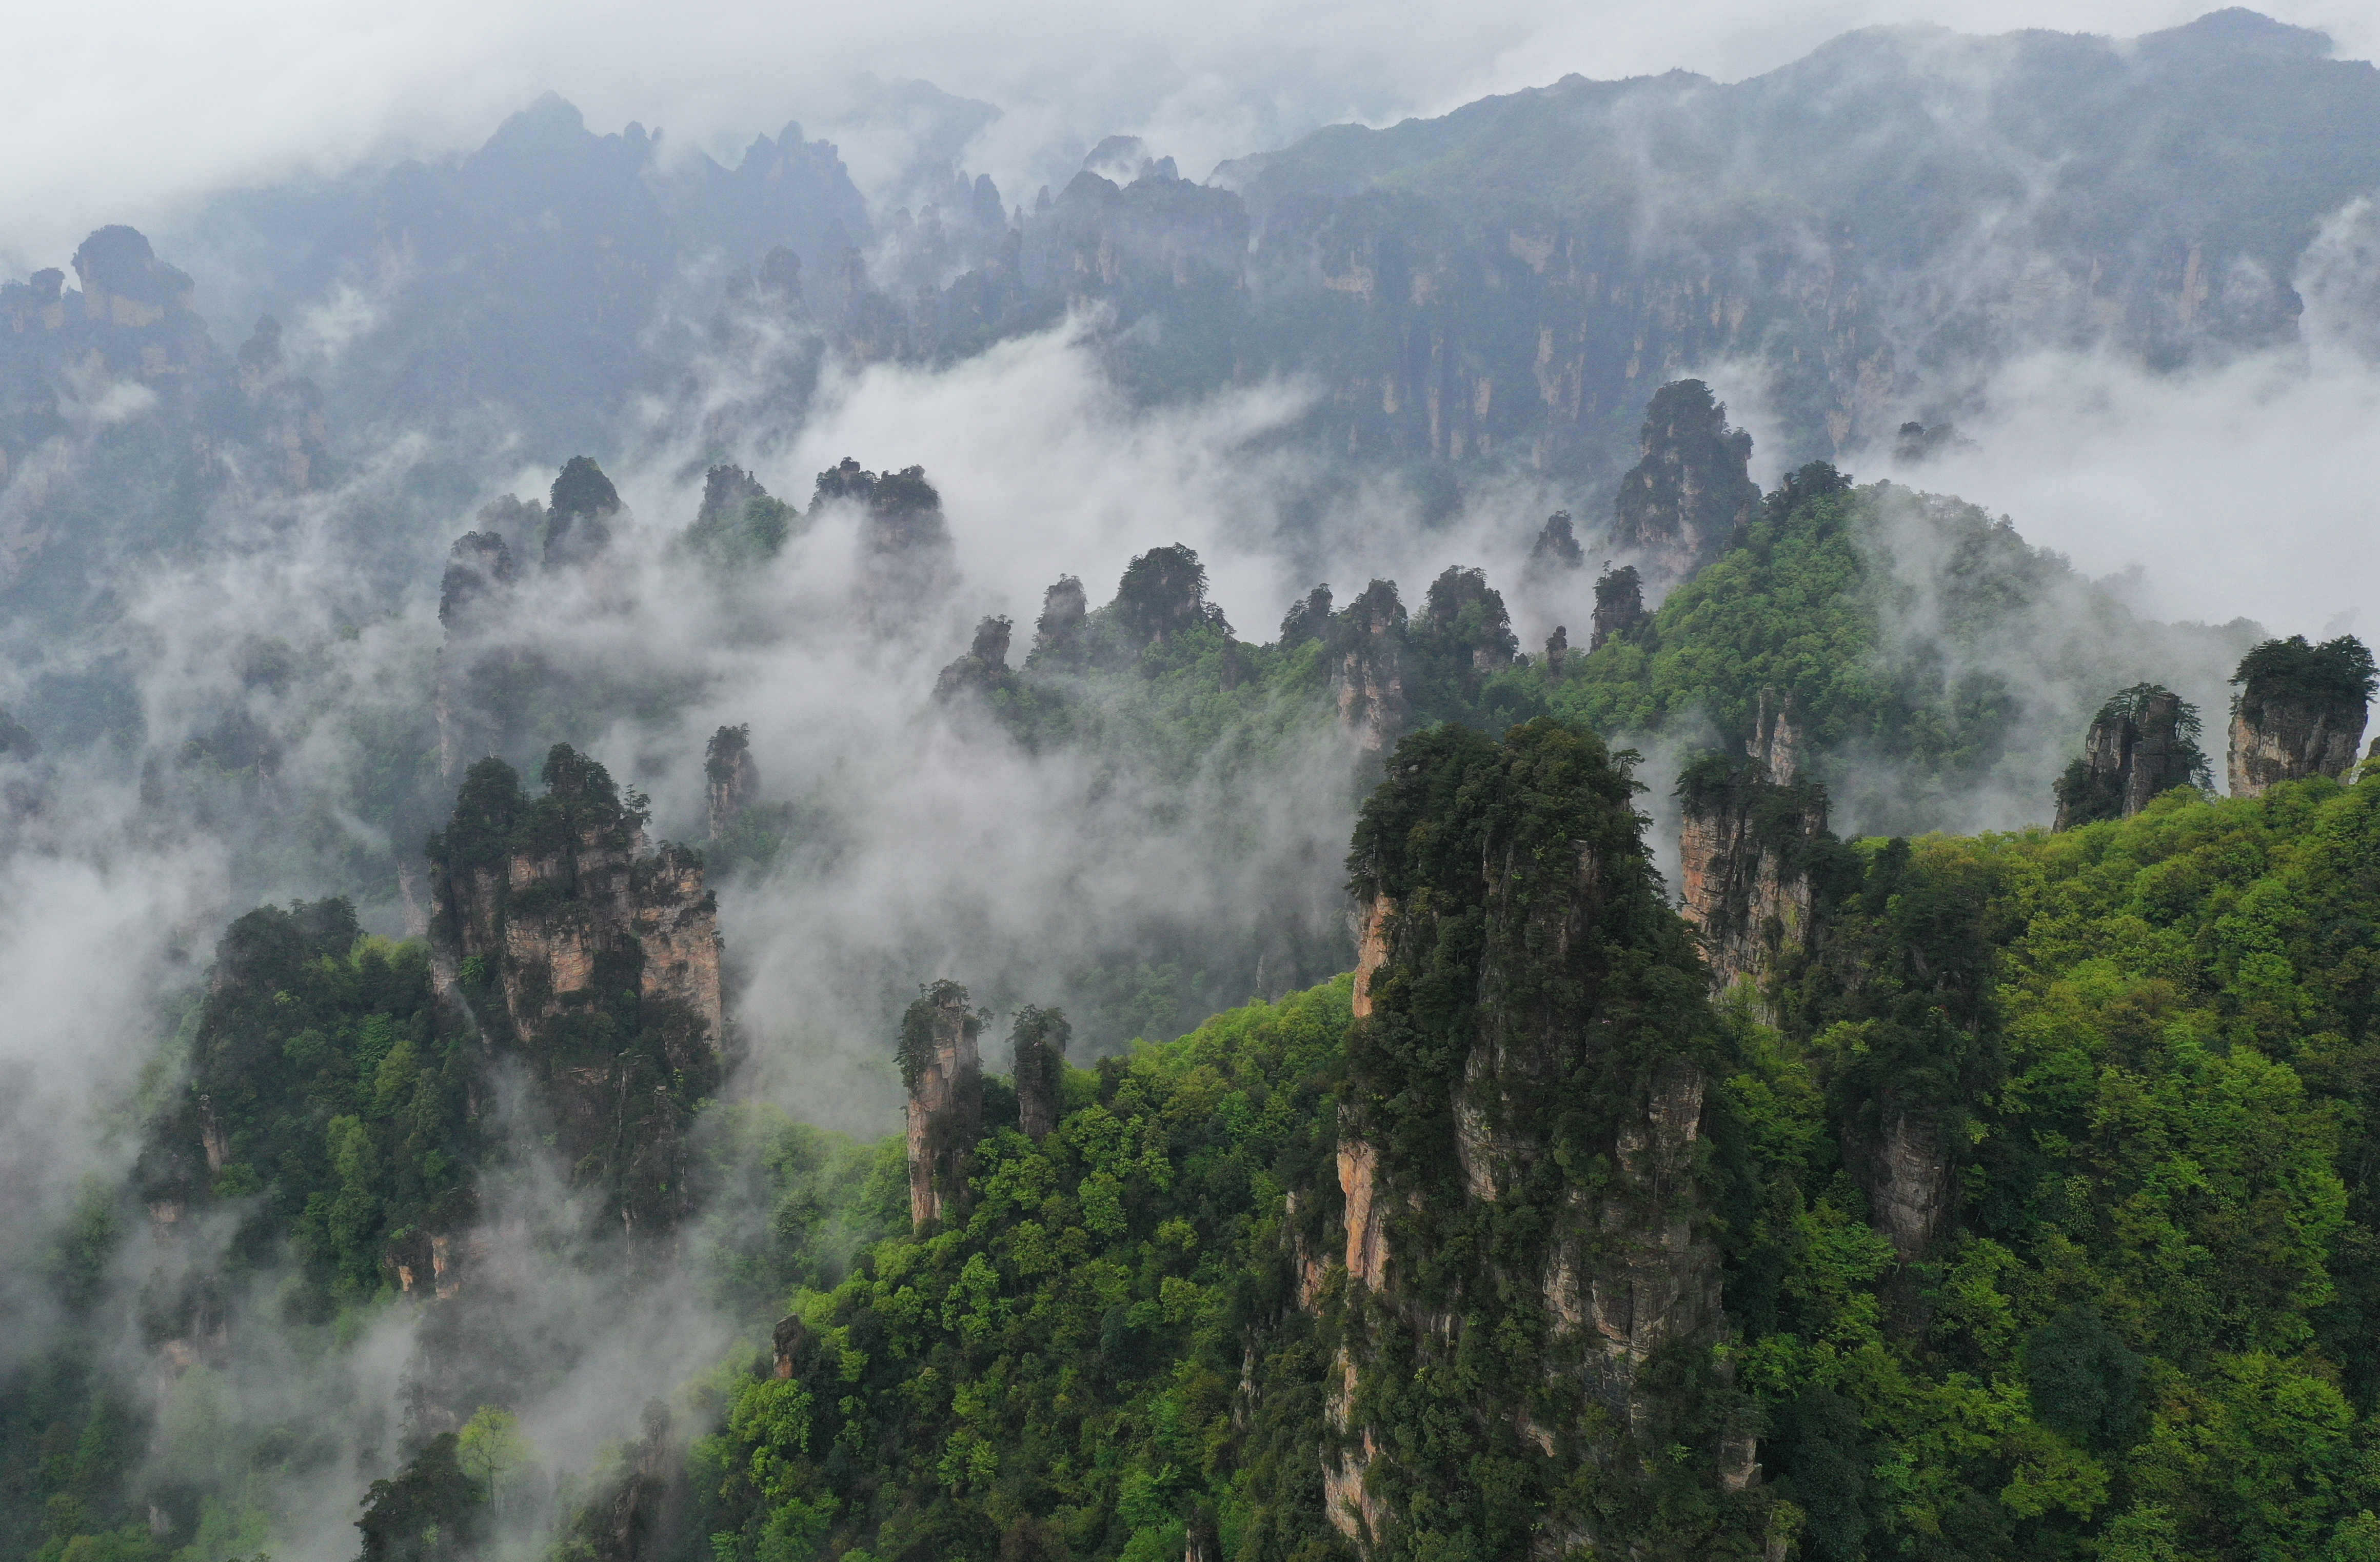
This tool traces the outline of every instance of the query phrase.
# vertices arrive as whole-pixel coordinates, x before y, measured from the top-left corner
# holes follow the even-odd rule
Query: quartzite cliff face
[[[723,1027],[716,907],[698,855],[677,845],[647,846],[640,799],[625,799],[599,764],[558,744],[545,760],[542,796],[528,797],[508,764],[489,758],[470,767],[451,825],[431,841],[432,944],[440,958],[441,984],[463,1000],[492,1048],[523,1061],[538,1086],[533,1106],[549,1118],[558,1151],[575,1183],[601,1193],[608,1214],[628,1230],[671,1224],[691,1206],[683,1138],[695,1103],[711,1093],[720,1073]]]
[[[1594,738],[1541,721],[1515,729],[1502,745],[1457,728],[1433,729],[1401,745],[1359,825],[1351,865],[1365,914],[1336,1161],[1343,1203],[1344,1343],[1331,1378],[1323,1476],[1331,1522],[1366,1556],[1415,1555],[1463,1525],[1496,1554],[1627,1551],[1627,1522],[1579,1507],[1563,1473],[1591,1465],[1618,1484],[1709,1482],[1757,1528],[1751,1436],[1718,1374],[1703,1391],[1648,1393],[1642,1379],[1648,1361],[1672,1348],[1699,1362],[1722,1332],[1718,1261],[1697,1153],[1718,1053],[1690,932],[1663,902],[1644,854],[1626,774]],[[1484,1453],[1511,1461],[1512,1487],[1488,1498],[1461,1475]],[[1692,1465],[1631,1451],[1705,1439]],[[1690,1403],[1703,1431],[1682,1429]]]
[[[906,1137],[911,1216],[914,1227],[942,1219],[965,1193],[971,1157],[983,1130],[983,1086],[978,1042],[980,1022],[963,986],[947,980],[930,984],[910,1006],[904,1017],[898,1059],[907,1090]]]
[[[2315,776],[2342,777],[2355,762],[2374,684],[2373,655],[2360,641],[2346,636],[2317,646],[2294,636],[2259,645],[2245,657],[2232,681],[2240,687],[2229,729],[2228,780],[2233,796],[2255,796],[2276,783]]]
[[[1786,950],[1809,938],[1814,890],[1808,868],[1808,849],[1827,832],[1828,803],[1824,790],[1801,780],[1800,736],[1790,700],[1765,693],[1744,760],[1714,755],[1688,768],[1681,779],[1681,887],[1683,915],[1699,934],[1716,992],[1745,981],[1763,989]]]
[[[2102,707],[2086,735],[2083,754],[2056,783],[2057,812],[2054,829],[2062,830],[2103,819],[2129,817],[2141,812],[2153,798],[2174,787],[2193,784],[2206,766],[2194,740],[2200,729],[2198,712],[2168,689],[2146,683],[2119,692]]]
[[[1760,490],[1748,474],[1751,435],[1728,426],[1724,409],[1702,381],[1688,380],[1662,385],[1650,401],[1640,438],[1640,462],[1623,478],[1616,502],[1614,543],[1641,553],[1650,573],[1666,581],[1682,580],[1727,548],[1750,521],[1760,502]]]

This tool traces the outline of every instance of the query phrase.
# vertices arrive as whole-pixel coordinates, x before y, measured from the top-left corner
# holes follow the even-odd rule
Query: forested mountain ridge
[[[477,150],[226,199],[192,254],[116,225],[0,297],[0,1552],[65,1562],[1585,1562],[1590,1556],[2357,1562],[2380,1557],[2380,1214],[2374,1210],[2380,672],[2350,624],[2162,623],[1991,510],[1910,485],[2000,364],[2046,347],[2163,384],[2318,387],[2371,256],[2380,91],[2319,35],[2233,10],[2138,40],[1871,30],[1753,80],[1573,79],[1381,129],[1341,126],[1191,182],[1160,148],[1116,137],[1031,200],[964,170],[992,106],[871,84],[882,114],[924,129],[889,212],[796,125],[721,162],[540,99]],[[2284,532],[2301,475],[2275,467],[2240,523]],[[266,318],[208,331],[208,276]]]
[[[517,113],[474,152],[301,188],[236,192],[193,220],[191,242],[249,260],[239,278],[273,319],[320,318],[332,335],[308,343],[340,449],[483,402],[498,406],[546,460],[589,447],[616,458],[650,433],[630,427],[635,398],[681,391],[706,354],[726,352],[747,310],[851,359],[951,361],[1078,310],[1109,311],[1104,351],[1120,382],[1146,399],[1178,400],[1286,373],[1322,392],[1305,426],[1313,448],[1462,471],[1519,464],[1599,500],[1619,470],[1611,456],[1650,383],[1726,358],[1755,368],[1792,464],[1882,445],[1902,423],[1963,417],[1992,368],[2028,346],[2103,345],[2166,369],[2293,337],[2299,267],[2325,220],[2380,178],[2380,87],[2369,64],[2332,59],[2325,36],[2234,8],[2130,42],[2037,30],[1979,38],[1922,29],[1862,30],[1764,76],[1727,85],[1682,72],[1603,83],[1576,78],[1390,127],[1336,127],[1187,181],[1161,158],[1121,186],[1093,171],[1032,200],[950,165],[919,211],[870,213],[831,143],[759,136],[735,164],[665,157],[641,125],[600,136],[558,98]],[[798,418],[817,360],[794,353],[776,396]]]
[[[557,1500],[574,1555],[1226,1556],[1396,1556],[1629,1543],[1648,1555],[2352,1556],[2371,1533],[2368,1176],[2360,1143],[2371,1024],[2363,932],[2380,914],[2371,788],[2317,777],[2237,800],[2170,794],[2131,818],[2047,834],[1822,844],[1813,923],[1766,983],[1767,1023],[1741,990],[1706,1000],[1693,955],[1631,966],[1637,942],[1690,951],[1690,931],[1658,903],[1620,915],[1603,867],[1580,880],[1609,973],[1585,978],[1624,1006],[1530,1062],[1513,1024],[1536,1007],[1548,946],[1494,907],[1463,912],[1467,829],[1573,831],[1559,809],[1623,807],[1602,851],[1634,852],[1623,769],[1598,782],[1594,741],[1543,720],[1498,744],[1451,727],[1406,740],[1357,842],[1382,901],[1356,976],[1061,1077],[1050,1127],[1020,1128],[1018,1085],[990,1074],[951,1214],[910,1232],[898,1137],[868,1150],[755,1120],[715,1143],[709,1188],[756,1176],[774,1234],[731,1242],[743,1326],[759,1341],[789,1286],[794,1306],[755,1363],[695,1384],[587,1497],[521,1483],[491,1521],[517,1524]],[[1690,1206],[1702,1211],[1648,1250],[1589,1243],[1585,1262],[1630,1266],[1620,1289],[1571,1269],[1468,1299],[1474,1277],[1524,1261],[1526,1200],[1491,1165],[1560,1191],[1609,1175],[1558,1145],[1592,1124],[1525,1126],[1480,1067],[1491,1056],[1516,1069],[1600,1070],[1624,1145],[1634,1112],[1706,1148],[1624,1196],[1649,1236]],[[410,1556],[434,1522],[468,1540],[486,1483],[399,1512],[456,1445],[433,1441],[372,1532]],[[1425,902],[1459,950],[1480,932],[1519,962],[1480,988],[1393,929]],[[1601,1377],[1563,1341],[1567,1307],[1610,1334],[1614,1306],[1631,1376]],[[103,1518],[111,1481],[32,1472],[54,1521]],[[1452,1285],[1418,1336],[1400,1332],[1387,1297]],[[1609,1067],[1631,1025],[1646,1025],[1644,1083]],[[335,1024],[321,1032],[334,1059],[376,1033]],[[1482,1259],[1439,1267],[1437,1243],[1486,1241]],[[1401,1353],[1436,1338],[1449,1364],[1419,1371]],[[1481,781],[1500,771],[1529,789],[1501,805]],[[106,1555],[152,1556],[137,1524]]]
[[[1124,382],[1160,396],[1281,370],[1313,377],[1325,393],[1307,418],[1317,445],[1428,463],[1520,465],[1599,490],[1648,382],[1718,359],[1747,362],[1779,418],[1790,464],[1884,444],[1903,423],[1964,416],[1990,369],[2024,347],[2107,345],[2163,367],[2291,338],[2301,304],[2292,281],[2322,223],[2380,178],[2380,81],[2368,63],[2329,60],[2326,38],[2234,8],[2131,42],[2040,31],[1976,39],[1923,28],[1850,33],[1790,67],[1727,86],[1682,72],[1609,83],[1573,79],[1388,129],[1339,127],[1222,169],[1207,187],[1152,172],[1123,188],[1086,173],[1026,224],[1018,261],[988,267],[911,315],[905,350],[946,356],[1069,307],[1108,306],[1125,328],[1114,350]]]

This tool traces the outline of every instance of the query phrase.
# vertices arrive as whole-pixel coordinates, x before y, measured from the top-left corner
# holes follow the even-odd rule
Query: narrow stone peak
[[[2106,819],[2129,817],[2140,812],[2153,798],[2175,787],[2205,783],[2206,761],[2196,742],[2202,727],[2196,708],[2162,685],[2143,683],[2119,692],[2102,706],[2086,734],[2083,753],[2053,785],[2058,808],[2053,828],[2058,831]]]
[[[617,786],[601,764],[564,745],[553,745],[541,770],[546,792],[531,797],[502,758],[482,758],[466,773],[450,824],[431,840],[431,938],[438,983],[492,1051],[518,1059],[534,1084],[530,1107],[546,1119],[561,1163],[627,1231],[671,1229],[690,1208],[686,1141],[696,1103],[712,1094],[722,1072],[724,1023],[716,905],[698,854],[674,844],[648,845],[646,800]]]
[[[2227,767],[2231,794],[2255,797],[2274,784],[2320,774],[2338,779],[2355,762],[2376,682],[2373,655],[2361,640],[2346,635],[2314,646],[2301,636],[2264,642],[2246,653],[2231,682],[2240,689],[2233,703]]]
[[[1652,618],[1644,606],[1641,574],[1633,565],[1622,565],[1605,574],[1596,581],[1596,603],[1591,623],[1590,652],[1599,648],[1612,638],[1628,636],[1650,624]]]
[[[1620,547],[1642,553],[1649,568],[1671,581],[1686,578],[1726,549],[1753,518],[1761,499],[1749,473],[1752,436],[1727,424],[1726,410],[1702,381],[1683,380],[1662,385],[1650,400],[1640,436],[1640,462],[1623,477],[1615,503],[1614,540]]]
[[[1062,1108],[1062,1085],[1065,1052],[1071,1038],[1071,1026],[1062,1011],[1027,1006],[1017,1012],[1012,1032],[1013,1078],[1018,1104],[1019,1131],[1038,1142],[1055,1128]]]
[[[1394,582],[1375,578],[1363,593],[1331,621],[1330,679],[1332,696],[1343,725],[1355,734],[1359,745],[1366,753],[1384,754],[1393,747],[1409,718],[1403,681],[1402,651],[1407,618]]]
[[[750,753],[749,724],[722,725],[708,742],[705,754],[706,817],[710,840],[715,842],[731,837],[747,808],[759,797],[759,770]]]
[[[964,1195],[968,1169],[982,1132],[983,1095],[978,1040],[982,1017],[970,1008],[967,988],[947,978],[926,985],[904,1014],[897,1055],[907,1093],[906,1140],[911,1216],[916,1229],[947,1217]]]

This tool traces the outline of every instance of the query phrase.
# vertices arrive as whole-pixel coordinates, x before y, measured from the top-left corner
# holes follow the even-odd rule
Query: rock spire
[[[2342,636],[2313,646],[2301,636],[2267,641],[2252,648],[2241,661],[2231,682],[2238,686],[2229,730],[2228,780],[2233,796],[2256,796],[2276,783],[2320,774],[2340,778],[2355,761],[2375,684],[2374,661],[2369,649],[2354,636]]]
[[[898,1059],[907,1093],[906,1125],[907,1162],[913,1227],[944,1218],[964,1196],[967,1173],[982,1127],[982,1082],[978,1043],[981,1019],[969,1006],[967,988],[945,978],[924,987],[903,1016]]]

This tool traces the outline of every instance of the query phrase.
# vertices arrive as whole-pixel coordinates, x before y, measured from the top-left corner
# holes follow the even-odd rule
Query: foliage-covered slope
[[[2380,902],[2380,797],[2317,780],[2250,802],[2163,799],[2138,818],[2067,832],[1844,846],[1823,906],[1827,954],[1790,975],[1781,1027],[1730,1017],[1731,1068],[1713,1111],[1714,1171],[1730,1189],[1719,1226],[1736,1380],[1759,1407],[1765,1487],[1804,1556],[2347,1557],[2380,1531],[2365,1512],[2380,1496],[2369,1108],[2380,983],[2366,967]],[[1136,1555],[1215,1515],[1224,1556],[1267,1556],[1332,1540],[1307,1483],[1319,1450],[1313,1372],[1328,1347],[1284,1302],[1281,1196],[1323,1166],[1340,996],[1321,994],[1278,1010],[1244,1011],[1103,1072],[1097,1107],[1081,1074],[1064,1127],[1039,1151],[1004,1133],[993,1143],[967,1229],[892,1241],[837,1291],[799,1300],[808,1330],[795,1375],[732,1391],[726,1441],[707,1446],[697,1468],[758,1556],[827,1555],[849,1541],[881,1555],[971,1555],[1057,1542],[1072,1556]],[[1310,1028],[1292,1055],[1305,1095],[1276,1095],[1245,1156],[1295,1155],[1265,1179],[1224,1153],[1245,1120],[1229,1088],[1281,1068],[1290,1019]],[[1921,1144],[1942,1160],[1944,1207],[1916,1229],[1887,1207],[1912,1169],[1884,1161]],[[1305,1419],[1240,1424],[1226,1411],[1240,1360]]]
[[[1002,1124],[979,1146],[977,1193],[963,1223],[879,1241],[832,1290],[796,1289],[787,1375],[729,1379],[708,1389],[725,1425],[694,1448],[692,1471],[713,1556],[770,1562],[818,1556],[1174,1558],[1194,1524],[1233,1557],[1293,1556],[1324,1532],[1315,1445],[1326,1346],[1287,1303],[1284,1193],[1328,1175],[1330,1113],[1327,1082],[1348,1016],[1345,979],[1294,998],[1220,1015],[1187,1036],[1066,1075],[1064,1117],[1038,1144]],[[1270,1388],[1268,1414],[1249,1422],[1240,1395],[1253,1375]]]

